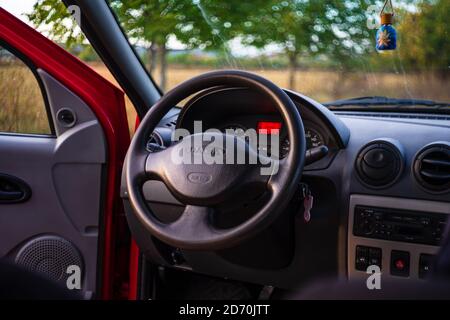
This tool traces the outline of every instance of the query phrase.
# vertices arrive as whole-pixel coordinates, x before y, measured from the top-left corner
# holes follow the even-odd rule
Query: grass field
[[[450,100],[450,78],[444,80],[432,75],[420,74],[364,73],[348,73],[344,75],[329,71],[299,70],[297,74],[297,86],[295,90],[311,97],[321,102],[331,101],[337,99],[371,95],[378,95],[402,98],[418,98],[447,101]],[[211,71],[207,69],[192,69],[173,67],[168,71],[168,89],[172,88],[181,82],[201,73]],[[284,88],[288,87],[288,78],[286,70],[249,70],[257,73],[269,79],[278,85]],[[98,72],[110,80],[114,81],[106,68],[98,65],[91,66]]]
[[[450,77],[445,80],[432,75],[418,74],[351,73],[343,75],[327,71],[299,70],[297,76],[297,87],[294,89],[321,102],[344,98],[375,95],[404,98],[417,98],[444,101],[450,101]],[[0,130],[12,132],[45,133],[48,129],[39,88],[34,81],[32,73],[24,67],[0,65]],[[172,88],[181,82],[209,70],[205,69],[191,69],[175,67],[170,67],[168,73],[168,89]],[[257,72],[282,87],[287,87],[288,80],[287,71],[281,70],[267,70]],[[99,64],[94,64],[90,67],[115,84],[115,81],[107,68]],[[130,128],[134,128],[135,112],[130,102],[127,98],[127,111]]]
[[[50,133],[49,125],[44,102],[39,86],[32,73],[27,67],[14,65],[0,65],[0,131],[7,132],[22,133],[45,134]]]

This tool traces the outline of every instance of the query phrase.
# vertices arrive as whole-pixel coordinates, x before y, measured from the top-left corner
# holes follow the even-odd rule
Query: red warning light
[[[261,134],[279,134],[279,132],[282,126],[281,122],[276,122],[260,121],[262,122],[258,122],[257,127],[258,133]]]

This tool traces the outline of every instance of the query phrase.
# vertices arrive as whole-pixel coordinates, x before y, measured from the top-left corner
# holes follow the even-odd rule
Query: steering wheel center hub
[[[206,132],[185,137],[182,141],[174,145],[168,154],[170,159],[164,159],[164,172],[163,179],[177,198],[185,203],[192,204],[214,205],[222,202],[245,182],[245,176],[251,167],[257,164],[257,153],[242,138],[217,132]]]

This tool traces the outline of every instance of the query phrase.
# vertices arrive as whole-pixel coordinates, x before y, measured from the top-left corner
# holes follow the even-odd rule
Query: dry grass
[[[5,64],[0,64],[0,131],[14,133],[22,133],[47,134],[51,132],[49,126],[47,115],[43,98],[39,86],[32,73],[28,68],[20,63],[12,62]]]
[[[407,97],[428,99],[444,101],[450,101],[450,79],[444,80],[432,75],[418,74],[351,73],[340,74],[327,71],[299,70],[297,77],[297,85],[296,90],[317,100],[324,102],[342,98],[373,95],[379,95],[403,98]],[[0,65],[0,130],[10,132],[44,133],[49,132],[46,115],[40,92],[31,72],[25,67],[6,65]],[[168,89],[172,88],[181,82],[209,70],[205,69],[191,69],[171,67],[168,73]],[[258,73],[282,87],[287,87],[288,79],[286,70],[266,70]],[[136,114],[131,103],[127,97],[126,104],[130,132],[134,127]],[[95,64],[91,67],[107,79],[116,84],[114,79],[105,66],[101,64]]]
[[[353,73],[341,74],[328,71],[299,70],[296,79],[297,86],[294,90],[311,97],[321,102],[325,102],[338,99],[362,96],[376,95],[403,98],[417,98],[446,101],[450,101],[450,79],[444,80],[432,75],[416,74],[367,73]],[[170,68],[168,75],[168,85],[169,89],[181,82],[194,76],[210,70],[204,69],[192,69]],[[259,70],[253,71],[269,79],[278,85],[284,88],[288,88],[288,75],[286,70]]]

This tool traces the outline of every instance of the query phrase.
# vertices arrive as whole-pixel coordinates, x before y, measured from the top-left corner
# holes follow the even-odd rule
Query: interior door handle
[[[23,198],[23,192],[17,191],[6,191],[0,190],[0,201],[17,201]]]
[[[31,196],[31,189],[27,183],[20,179],[16,177],[4,174],[0,174],[0,204],[7,204],[22,203],[27,201]]]

